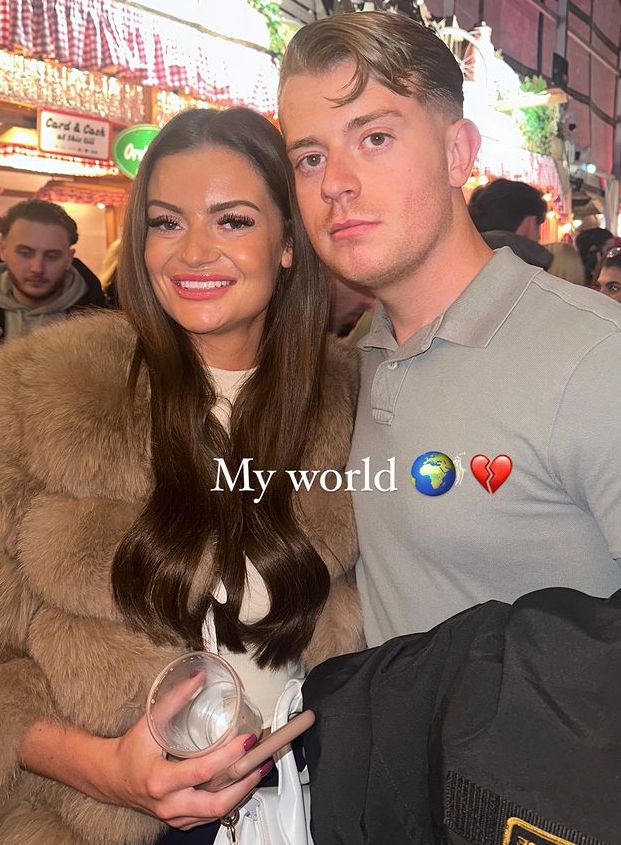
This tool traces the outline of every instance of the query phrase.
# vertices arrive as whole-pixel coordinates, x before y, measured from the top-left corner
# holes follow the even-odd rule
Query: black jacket
[[[311,672],[304,686],[304,705],[316,711],[317,723],[304,737],[311,780],[313,836],[320,845],[516,845],[520,841],[544,845],[616,845],[621,839],[621,591],[609,600],[590,597],[573,590],[557,588],[530,593],[512,605],[492,601],[463,612],[426,633],[396,638],[375,649],[332,659]]]
[[[509,246],[517,256],[529,264],[549,270],[553,260],[553,254],[540,244],[526,237],[512,232],[501,230],[491,230],[480,234],[490,248],[498,249],[504,246]]]

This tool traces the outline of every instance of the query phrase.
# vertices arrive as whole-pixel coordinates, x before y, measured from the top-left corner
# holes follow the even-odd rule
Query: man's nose
[[[30,272],[35,275],[42,275],[44,271],[44,259],[42,255],[36,254],[31,257],[30,264]]]
[[[344,199],[357,197],[360,191],[360,180],[346,154],[331,153],[326,162],[321,188],[322,198],[328,202],[337,202]]]

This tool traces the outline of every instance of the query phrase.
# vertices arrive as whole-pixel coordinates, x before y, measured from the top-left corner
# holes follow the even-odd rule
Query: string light
[[[0,99],[8,102],[38,107],[47,106],[104,117],[114,122],[132,124],[144,122],[146,114],[145,90],[142,86],[120,80],[114,76],[72,68],[53,62],[34,59],[0,50]]]
[[[163,90],[158,90],[156,94],[154,108],[154,121],[157,125],[162,126],[176,114],[181,111],[193,108],[199,108],[222,109],[226,108],[226,104],[209,102],[192,96],[186,93],[180,93]]]
[[[102,164],[94,161],[70,156],[57,157],[50,154],[41,154],[38,150],[27,147],[0,146],[0,164],[16,170],[23,170],[51,175],[78,176],[99,176],[119,175],[119,171],[115,166]]]

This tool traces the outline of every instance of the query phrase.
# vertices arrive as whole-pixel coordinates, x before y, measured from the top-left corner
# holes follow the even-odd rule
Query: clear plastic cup
[[[236,672],[222,657],[208,652],[192,652],[178,658],[165,667],[153,683],[147,701],[146,714],[149,728],[155,740],[169,755],[179,758],[198,757],[215,749],[240,733],[253,733],[259,736],[262,728],[262,716],[257,707],[250,701]]]

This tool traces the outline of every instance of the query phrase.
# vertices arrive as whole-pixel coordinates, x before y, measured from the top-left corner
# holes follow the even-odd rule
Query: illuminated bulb
[[[484,185],[488,183],[489,182],[489,178],[486,174],[482,174],[479,178],[479,183],[480,185]]]
[[[546,202],[550,202],[552,199],[552,194],[548,192],[543,195],[543,198]]]
[[[101,210],[104,210],[106,207],[105,203],[101,202],[98,202],[96,205],[97,208]]]
[[[551,220],[555,218],[557,216],[555,211],[551,210],[547,212],[546,217]]]
[[[583,225],[583,221],[581,219],[577,219],[573,221],[573,227],[576,229],[582,226]]]

